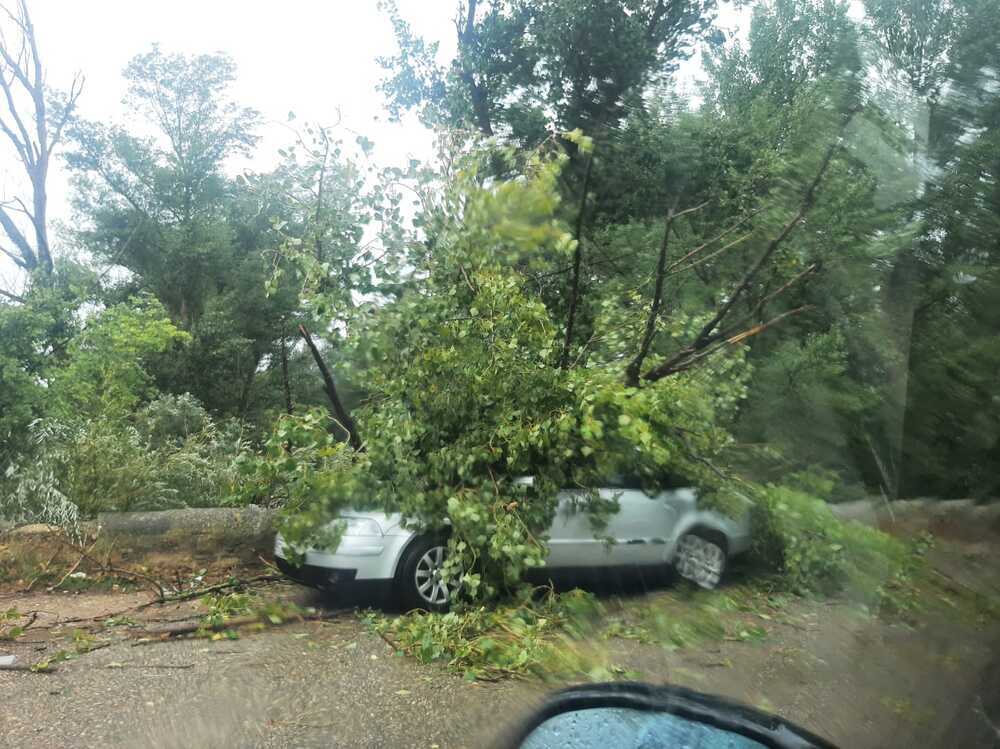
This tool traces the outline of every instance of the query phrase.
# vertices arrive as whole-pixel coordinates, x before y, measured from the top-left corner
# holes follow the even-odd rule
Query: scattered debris
[[[207,621],[203,618],[172,623],[163,627],[143,629],[130,634],[138,639],[133,646],[166,640],[203,631],[219,632],[235,630],[240,627],[251,625],[268,626],[278,626],[288,623],[326,619],[340,614],[343,610],[326,611],[306,610],[285,618],[262,616],[258,614],[234,617],[218,622]]]

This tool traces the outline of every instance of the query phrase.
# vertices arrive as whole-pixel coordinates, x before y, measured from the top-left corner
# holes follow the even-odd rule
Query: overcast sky
[[[81,116],[100,121],[122,121],[127,114],[120,103],[126,88],[120,72],[132,57],[159,43],[165,52],[203,53],[221,51],[231,56],[238,66],[238,79],[233,91],[235,100],[259,110],[267,122],[254,167],[264,171],[275,164],[275,152],[291,137],[282,124],[291,109],[300,121],[334,122],[340,109],[344,125],[374,140],[376,160],[381,164],[404,163],[408,157],[425,158],[432,156],[433,136],[413,119],[402,123],[388,123],[377,86],[382,74],[375,57],[393,54],[396,48],[388,19],[377,9],[375,0],[281,0],[169,0],[29,0],[49,85],[67,89],[76,70],[86,74],[86,85],[78,106]],[[441,57],[447,60],[454,53],[454,0],[399,0],[400,9],[418,34],[441,41]],[[60,159],[56,159],[50,177],[50,217],[57,222],[70,220],[67,174]],[[16,194],[24,185],[10,149],[0,142],[0,186],[7,195]],[[11,278],[11,265],[0,267],[0,283]]]
[[[29,0],[49,85],[67,90],[76,70],[87,76],[78,111],[85,119],[120,122],[126,115],[121,103],[126,87],[120,71],[134,55],[148,50],[156,42],[167,52],[199,53],[220,51],[229,54],[238,66],[238,79],[232,92],[236,101],[259,110],[267,122],[255,167],[266,169],[275,164],[275,151],[292,136],[282,125],[291,109],[300,120],[333,123],[340,108],[344,125],[375,140],[377,159],[382,163],[399,163],[412,155],[422,159],[432,154],[433,137],[414,120],[400,124],[388,123],[376,88],[382,73],[374,58],[396,50],[390,25],[373,0],[318,2],[314,0],[172,0],[166,3],[143,0]],[[442,54],[449,54],[454,33],[451,24],[452,0],[401,0],[400,7],[417,32],[443,40]],[[69,221],[67,173],[60,158],[55,160],[50,178],[51,219]],[[3,189],[9,196],[25,186],[5,141],[0,144]],[[11,278],[11,266],[6,266],[3,275]]]

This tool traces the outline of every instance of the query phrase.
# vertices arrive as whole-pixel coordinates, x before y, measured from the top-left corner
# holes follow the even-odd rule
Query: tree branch
[[[297,328],[310,350],[323,378],[325,390],[330,401],[335,414],[339,422],[347,433],[351,447],[360,452],[364,450],[363,445],[353,420],[344,407],[341,401],[333,378],[327,366],[307,329],[301,323]]]
[[[725,302],[702,328],[693,341],[664,362],[645,373],[643,379],[653,382],[686,368],[703,356],[699,354],[727,335],[719,330],[719,326],[743,294],[748,290],[761,269],[807,214],[814,204],[816,191],[840,146],[840,136],[828,146],[817,171],[806,190],[794,216],[786,222],[779,234],[771,240],[765,250],[749,270]],[[841,133],[853,116],[852,111],[842,124]],[[770,326],[769,322],[756,332],[760,332]],[[774,322],[786,315],[781,315]]]
[[[702,349],[685,349],[686,357],[679,358],[663,376],[675,374],[691,368],[700,361],[709,357],[719,351],[730,346],[738,344],[751,337],[759,334],[786,318],[813,309],[809,304],[787,311],[764,323],[759,324],[749,329],[728,337]]]
[[[738,237],[717,250],[682,267],[677,267],[678,263],[672,264],[668,271],[668,275],[673,275],[692,270],[708,262],[729,249],[743,242],[752,235],[750,232]],[[705,246],[703,244],[699,250]]]
[[[669,272],[673,270],[699,253],[716,242],[724,238],[751,219],[760,211],[758,210],[742,218],[713,238],[696,247],[682,257],[671,263],[667,270]],[[720,251],[717,251],[709,257],[716,255]],[[698,261],[703,263],[703,260]]]
[[[764,252],[747,273],[729,298],[700,332],[698,339],[706,339],[730,311],[738,299],[749,287],[760,270],[773,255],[782,242],[790,235],[813,206],[815,199],[815,192],[825,174],[840,143],[839,138],[828,147],[816,175],[806,190],[797,212],[785,225],[777,236],[771,240]]]
[[[469,0],[465,20],[464,29],[459,28],[458,39],[461,70],[460,78],[467,85],[478,129],[486,136],[494,136],[486,92],[475,77],[462,53],[466,49],[470,49],[476,41],[475,18],[478,0]]]
[[[293,415],[293,404],[289,378],[287,347],[287,340],[283,331],[280,341],[281,345],[280,350],[282,377],[283,392],[284,396],[286,414]]]
[[[67,101],[66,107],[61,117],[49,142],[46,157],[50,156],[61,139],[62,133],[66,125],[71,118],[76,106],[77,101],[82,93],[85,78],[81,73],[77,73],[74,77]]]
[[[34,266],[28,264],[25,260],[2,247],[0,247],[0,253],[2,253],[12,260],[16,264],[20,267],[27,270],[31,270]]]
[[[674,211],[680,196],[677,197],[668,212],[658,257],[657,264],[654,290],[649,312],[639,350],[634,359],[629,363],[625,373],[625,382],[628,387],[639,387],[639,373],[646,357],[655,334],[656,324],[660,309],[666,269],[666,263],[670,233],[677,215]]]
[[[0,205],[0,225],[11,240],[17,247],[27,267],[33,268],[37,266],[38,262],[35,252],[28,243],[24,235],[16,225],[4,207]]]
[[[12,91],[13,80],[9,80],[0,74],[0,86],[3,90],[7,105],[21,136],[21,143],[25,149],[22,153],[22,158],[29,167],[35,164],[34,153],[31,148],[32,139],[27,130],[22,119],[18,113]],[[24,81],[23,77],[18,75],[17,62],[11,58],[4,45],[0,44],[0,54],[7,66],[11,68],[18,80]],[[22,83],[30,94],[32,88],[27,83]],[[10,128],[4,124],[5,130]]]
[[[582,259],[582,234],[587,196],[591,179],[594,160],[593,151],[588,159],[575,229],[576,246],[574,250],[569,306],[563,348],[560,360],[560,368],[565,369],[569,367],[569,358],[579,298],[579,290]]]

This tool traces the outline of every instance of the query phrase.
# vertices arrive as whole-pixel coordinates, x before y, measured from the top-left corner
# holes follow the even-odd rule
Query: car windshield
[[[159,746],[485,746],[505,742],[552,691],[568,685],[639,682],[698,692],[752,707],[842,747],[997,747],[1000,734],[1000,10],[994,0],[388,0],[362,3],[0,0],[0,744],[24,747]],[[688,716],[691,734],[718,743],[744,739],[704,727]],[[640,706],[595,701],[596,719]]]

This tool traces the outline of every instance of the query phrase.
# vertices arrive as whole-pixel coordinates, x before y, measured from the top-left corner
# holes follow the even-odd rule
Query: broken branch
[[[341,402],[333,377],[307,329],[301,323],[298,328],[301,335],[307,344],[324,381],[324,387],[340,425],[347,433],[350,445],[356,451],[363,452],[363,444],[357,430],[355,423]]]
[[[579,293],[582,258],[582,232],[587,198],[592,172],[594,160],[594,156],[592,152],[588,158],[575,228],[575,238],[577,243],[574,250],[569,305],[564,341],[560,362],[560,368],[565,369],[569,367],[569,355],[572,342],[577,309],[579,301]]]
[[[770,259],[782,243],[792,232],[807,214],[814,204],[816,191],[841,144],[839,135],[827,148],[816,173],[806,189],[797,211],[785,224],[780,232],[768,244],[765,250],[747,272],[741,281],[714,315],[702,328],[692,343],[658,366],[644,373],[643,379],[653,382],[686,368],[697,359],[704,358],[699,354],[707,349],[718,350],[712,345],[727,335],[717,329],[736,303],[750,287],[760,270]],[[760,332],[787,315],[781,315],[772,322],[757,327],[756,332]],[[853,115],[852,111],[841,126],[846,128]]]
[[[674,210],[679,200],[675,198],[674,202],[668,212],[658,257],[656,272],[654,291],[644,331],[639,350],[626,369],[625,378],[627,387],[639,387],[639,374],[643,363],[648,353],[655,334],[657,319],[659,315],[665,276],[669,237],[675,218],[691,210],[683,211],[679,214],[675,214]]]

